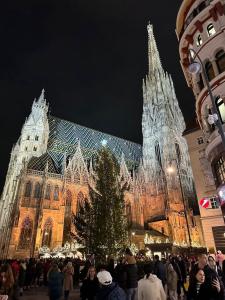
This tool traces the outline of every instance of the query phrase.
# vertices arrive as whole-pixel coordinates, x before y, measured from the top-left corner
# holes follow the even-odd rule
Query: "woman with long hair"
[[[82,300],[94,300],[96,296],[99,287],[99,283],[97,277],[96,270],[94,266],[90,266],[92,267],[89,267],[86,278],[83,281],[83,283],[80,290],[80,296]]]
[[[190,284],[187,295],[187,300],[220,300],[224,299],[222,295],[221,296],[221,291],[220,284],[218,278],[212,278],[211,285],[207,285],[205,282],[205,274],[203,270],[199,268],[198,267],[195,271],[194,276]]]
[[[63,276],[59,269],[57,264],[54,263],[50,268],[47,275],[49,292],[49,299],[52,300],[58,300],[60,299],[62,295],[63,277]]]

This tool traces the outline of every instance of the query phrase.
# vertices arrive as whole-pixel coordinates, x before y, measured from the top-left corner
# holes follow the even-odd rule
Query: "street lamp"
[[[192,243],[190,231],[188,219],[187,214],[187,208],[184,193],[181,179],[180,168],[179,164],[177,160],[178,159],[173,159],[170,163],[170,164],[167,169],[168,173],[173,173],[174,171],[174,169],[172,165],[172,161],[174,161],[176,165],[177,173],[180,187],[182,199],[184,210],[184,214],[187,228],[189,244],[191,248],[192,247]]]
[[[201,59],[196,51],[192,49],[188,49],[189,55],[189,60],[190,64],[188,68],[189,73],[194,74],[198,74],[202,69],[202,72],[206,85],[210,98],[212,106],[212,115],[209,119],[209,123],[214,123],[217,125],[219,133],[221,137],[223,146],[225,149],[225,137],[221,120],[218,116],[218,110],[216,105],[214,95],[213,97],[212,91],[205,68]],[[198,61],[194,61],[197,56]]]

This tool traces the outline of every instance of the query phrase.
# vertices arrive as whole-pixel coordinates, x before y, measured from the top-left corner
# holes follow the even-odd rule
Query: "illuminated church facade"
[[[143,81],[143,111],[142,122],[143,146],[138,144],[55,117],[48,114],[48,106],[43,91],[38,99],[34,100],[30,114],[23,126],[20,137],[12,150],[5,183],[0,202],[0,257],[28,257],[38,255],[38,251],[43,245],[53,249],[62,245],[69,240],[69,232],[73,229],[71,223],[71,215],[76,213],[83,201],[88,201],[88,185],[94,186],[94,158],[98,149],[105,145],[113,152],[120,164],[120,179],[129,183],[130,189],[125,194],[125,204],[127,216],[132,225],[132,230],[135,235],[134,239],[138,248],[144,248],[147,244],[150,248],[161,244],[184,248],[190,245],[195,246],[203,245],[200,221],[198,216],[197,205],[189,156],[186,142],[182,135],[185,128],[185,123],[175,93],[172,79],[162,68],[153,32],[152,24],[147,26],[148,34],[149,73]]]

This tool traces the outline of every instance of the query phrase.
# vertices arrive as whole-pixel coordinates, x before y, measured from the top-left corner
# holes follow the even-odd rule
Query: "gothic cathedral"
[[[88,184],[94,184],[94,169],[93,158],[99,148],[104,144],[112,151],[120,163],[120,172],[121,178],[129,183],[130,188],[125,195],[125,204],[127,216],[132,225],[132,230],[135,234],[134,241],[137,247],[142,250],[146,246],[153,251],[171,251],[177,248],[181,249],[190,246],[195,247],[203,245],[198,209],[188,151],[186,142],[182,135],[185,128],[184,120],[176,97],[172,80],[169,74],[163,70],[153,33],[153,27],[149,23],[147,27],[148,33],[148,47],[149,73],[143,81],[143,111],[142,122],[143,146],[58,118],[48,114],[48,107],[43,90],[39,98],[33,102],[31,112],[24,124],[19,138],[12,150],[5,183],[0,202],[0,257],[17,258],[37,256],[40,248],[45,245],[51,249],[61,246],[69,240],[71,228],[71,215],[76,213],[79,206],[84,201],[88,201]]]

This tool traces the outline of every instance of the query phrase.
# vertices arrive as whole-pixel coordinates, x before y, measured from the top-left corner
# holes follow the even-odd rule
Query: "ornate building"
[[[218,198],[218,189],[225,184],[225,153],[217,127],[209,121],[209,117],[212,113],[212,105],[206,82],[207,77],[214,97],[218,112],[218,116],[223,124],[223,131],[225,128],[225,56],[225,0],[183,0],[177,16],[176,30],[179,43],[180,62],[182,67],[187,84],[193,91],[196,100],[195,104],[198,123],[199,127],[195,126],[195,130],[189,131],[186,135],[191,154],[191,158],[196,185],[197,194],[199,199],[206,198],[211,202],[207,209],[200,207],[201,217],[205,242],[207,247],[212,248],[216,248],[225,251],[224,242],[224,235],[225,229],[224,222],[225,212],[222,214],[221,208],[216,198]],[[202,62],[206,72],[206,78],[202,70],[197,74],[191,74],[188,72],[189,60],[189,53],[190,49],[194,50]],[[193,53],[193,59],[198,61],[198,58]]]
[[[125,197],[127,215],[132,224],[134,239],[139,248],[147,245],[154,251],[166,251],[163,247],[174,246],[186,247],[191,241],[193,246],[202,244],[201,231],[195,207],[195,195],[186,142],[182,136],[185,126],[175,93],[171,77],[163,70],[154,37],[152,25],[148,25],[149,57],[149,73],[143,83],[143,96],[144,100],[142,125],[143,131],[143,146],[91,129],[48,115],[48,109],[43,90],[38,100],[34,101],[31,112],[22,129],[20,137],[12,151],[4,188],[1,199],[0,240],[1,256],[14,257],[24,257],[37,255],[39,247],[46,245],[50,248],[54,248],[63,244],[67,241],[71,226],[71,212],[76,213],[83,201],[88,201],[88,184],[94,185],[94,158],[98,149],[106,144],[120,162],[120,172],[121,180],[127,181],[130,186],[130,190],[126,192]]]

